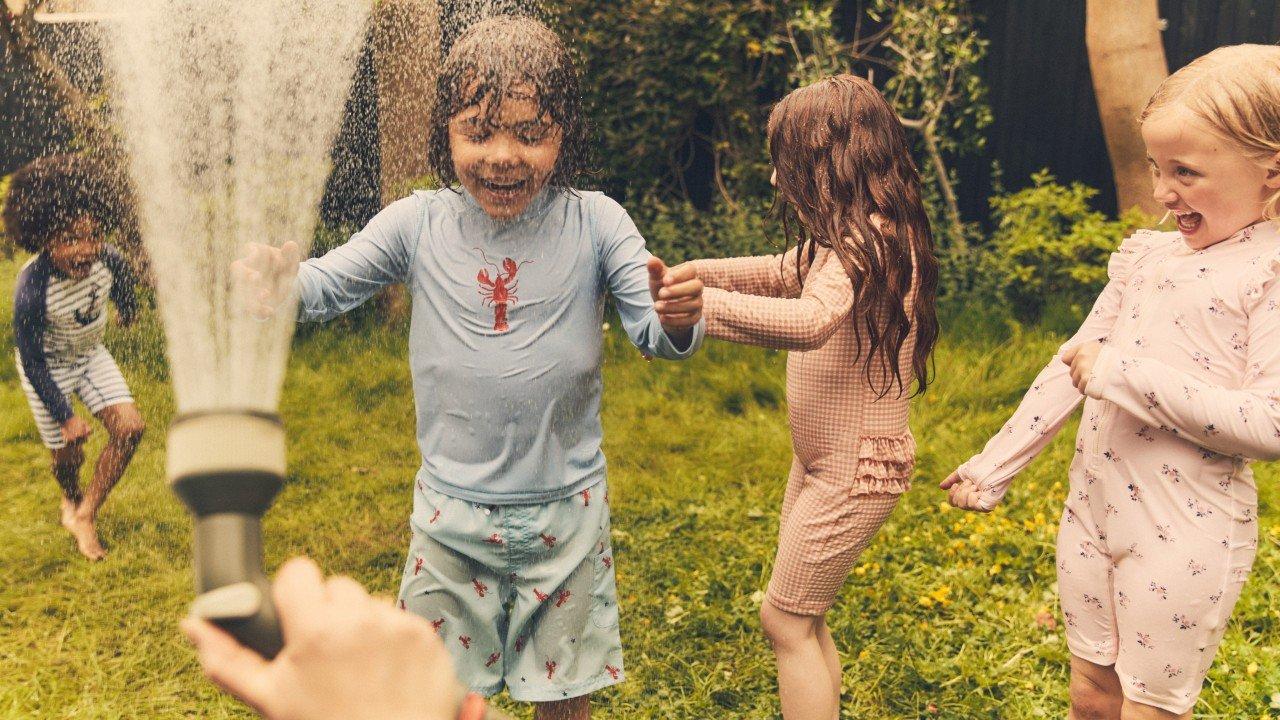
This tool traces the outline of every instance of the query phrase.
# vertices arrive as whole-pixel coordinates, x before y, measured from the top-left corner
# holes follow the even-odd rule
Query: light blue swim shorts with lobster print
[[[578,697],[624,680],[606,481],[602,481],[565,499],[526,505],[485,505],[447,496],[419,483],[411,523],[413,535],[399,595],[400,607],[430,621],[450,651],[460,678],[475,691],[490,696],[506,686],[514,701],[546,702]]]

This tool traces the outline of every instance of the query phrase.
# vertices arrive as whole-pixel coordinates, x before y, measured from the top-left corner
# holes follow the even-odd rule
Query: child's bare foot
[[[98,561],[104,559],[107,554],[98,537],[94,520],[83,516],[78,513],[73,513],[68,529],[76,540],[79,551],[90,561]]]

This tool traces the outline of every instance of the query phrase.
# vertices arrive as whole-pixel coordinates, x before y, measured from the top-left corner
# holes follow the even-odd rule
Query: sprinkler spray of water
[[[230,270],[242,247],[254,242],[278,247],[292,240],[305,252],[310,244],[323,185],[330,168],[328,151],[337,130],[370,4],[365,0],[298,0],[284,3],[249,0],[131,0],[114,5],[115,19],[105,27],[114,94],[138,198],[139,225],[152,266],[178,411],[169,431],[167,473],[173,488],[194,516],[195,614],[215,622],[268,659],[280,650],[282,642],[263,565],[262,518],[285,481],[285,435],[277,410],[296,307],[292,295],[267,322],[246,313],[248,288]]]

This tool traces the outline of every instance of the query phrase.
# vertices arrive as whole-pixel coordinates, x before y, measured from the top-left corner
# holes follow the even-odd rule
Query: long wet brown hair
[[[857,328],[855,344],[869,385],[882,398],[897,384],[900,397],[913,378],[917,383],[915,394],[923,392],[930,380],[928,360],[939,333],[936,306],[938,270],[930,227],[921,197],[921,181],[899,118],[876,88],[864,79],[844,73],[793,91],[775,106],[768,121],[768,134],[784,230],[789,244],[793,239],[797,246],[797,271],[815,256],[817,245],[833,249],[851,279],[854,294],[852,316]],[[912,378],[902,378],[900,356],[914,333],[911,357]],[[883,218],[878,227],[870,217]]]

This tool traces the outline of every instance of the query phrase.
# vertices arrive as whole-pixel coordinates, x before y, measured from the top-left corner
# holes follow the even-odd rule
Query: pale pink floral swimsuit
[[[704,314],[709,336],[741,343],[788,350],[786,388],[794,454],[781,514],[779,545],[766,597],[773,605],[798,615],[823,614],[832,606],[854,563],[909,487],[916,447],[908,425],[909,391],[899,396],[897,385],[884,398],[878,398],[865,377],[866,361],[858,356],[856,326],[851,317],[853,294],[851,279],[833,251],[823,248],[798,272],[795,249],[783,255],[693,261],[700,278],[706,283]],[[899,353],[900,374],[909,389],[912,378],[910,360],[914,344],[914,332]]]
[[[1013,417],[979,454],[960,467],[960,475],[985,491],[984,505],[992,508],[1005,493],[1013,477],[1047,445],[1082,399],[1060,358],[1065,348],[1100,339],[1105,342],[1086,387],[1087,398],[1069,476],[1069,491],[1057,541],[1059,592],[1071,653],[1099,665],[1115,664],[1126,698],[1181,714],[1192,708],[1257,552],[1257,494],[1249,459],[1280,459],[1280,232],[1273,222],[1263,221],[1203,250],[1193,251],[1178,234],[1140,231],[1125,241],[1109,261],[1109,281],[1082,327],[1036,378]]]

